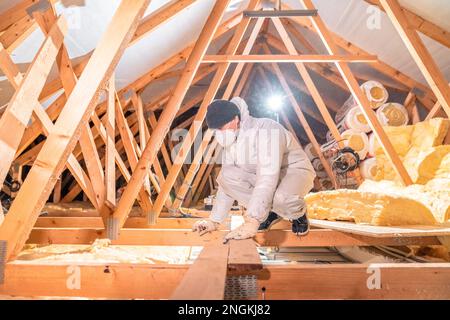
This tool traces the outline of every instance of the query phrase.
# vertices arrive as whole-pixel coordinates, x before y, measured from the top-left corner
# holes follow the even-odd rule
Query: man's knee
[[[280,215],[284,216],[291,217],[291,215],[296,214],[303,212],[305,204],[303,199],[297,194],[287,193],[277,190],[274,195],[273,199],[272,208],[273,206],[273,211]]]

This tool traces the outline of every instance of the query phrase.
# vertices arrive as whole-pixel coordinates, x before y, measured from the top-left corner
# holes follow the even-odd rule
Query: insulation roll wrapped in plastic
[[[384,103],[376,112],[377,116],[379,120],[383,126],[402,126],[407,125],[409,120],[408,113],[405,107],[398,103]]]
[[[358,154],[360,158],[360,160],[364,160],[366,158],[368,151],[369,145],[368,138],[366,133],[357,131],[352,129],[351,129],[344,131],[341,136],[344,140],[344,145],[349,147],[356,151]]]
[[[306,145],[304,149],[305,152],[310,161],[314,161],[312,160],[318,157],[318,155],[312,144],[313,143],[310,143]]]
[[[362,176],[365,180],[367,179],[374,180],[377,173],[377,169],[376,158],[371,158],[365,160],[361,162],[360,167],[360,172]]]
[[[344,118],[338,125],[338,129],[341,133],[342,132],[349,129],[354,129],[354,130],[363,132],[367,133],[372,131],[372,130],[367,121],[359,106],[355,106],[350,109],[347,113]]]
[[[370,103],[371,109],[376,109],[382,105],[388,100],[389,96],[388,92],[382,84],[376,81],[367,81],[360,86],[363,91],[367,97]],[[335,119],[337,123],[341,122],[344,118],[347,112],[353,107],[357,106],[357,103],[351,95],[336,114]]]

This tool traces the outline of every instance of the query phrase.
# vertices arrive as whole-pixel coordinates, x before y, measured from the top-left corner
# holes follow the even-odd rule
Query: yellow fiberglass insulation
[[[448,119],[436,118],[409,126],[399,127],[384,127],[386,132],[412,179],[414,184],[406,187],[402,185],[390,162],[379,145],[375,149],[377,170],[375,180],[367,180],[356,190],[340,190],[319,192],[307,195],[305,199],[309,216],[316,219],[339,220],[382,226],[419,225],[431,225],[448,222],[450,218],[450,145],[441,145],[448,131],[450,122]]]
[[[383,127],[386,133],[405,166],[414,183],[423,184],[432,179],[436,174],[443,175],[448,175],[450,171],[450,162],[448,158],[449,146],[441,146],[449,128],[450,120],[441,118],[435,118],[430,120],[418,123],[414,125],[399,127]],[[377,164],[377,173],[374,180],[390,180],[401,181],[384,152],[381,146],[376,141],[375,146],[375,153]]]

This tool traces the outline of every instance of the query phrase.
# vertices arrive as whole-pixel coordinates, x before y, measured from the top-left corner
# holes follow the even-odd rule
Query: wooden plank
[[[105,200],[107,204],[110,208],[114,208],[116,204],[116,187],[115,164],[116,157],[115,138],[115,78],[114,73],[110,79],[108,85],[108,102],[106,116],[106,139],[105,143],[106,147],[105,156]]]
[[[97,198],[96,198],[92,184],[88,176],[83,169],[79,163],[76,157],[71,153],[67,161],[67,167],[80,187],[95,207],[98,208]],[[47,114],[43,108],[40,104],[36,104],[33,113],[38,120],[42,125],[44,133],[47,137],[52,130],[54,126]]]
[[[14,63],[11,58],[9,54],[4,48],[2,44],[0,42],[0,68],[8,79],[11,85],[17,90],[19,88],[21,81],[22,83],[23,76],[18,68]]]
[[[53,216],[40,216],[35,225],[36,228],[89,228],[98,229],[102,228],[102,223],[101,218],[97,216],[86,216],[82,217],[68,216],[65,217],[61,216],[57,217]],[[195,222],[199,221],[200,218],[162,218],[158,220],[157,224],[153,225],[148,225],[146,217],[129,217],[125,223],[124,228],[156,229],[191,229]],[[273,226],[272,228],[285,230],[290,228],[289,222],[285,221],[281,221]],[[224,230],[229,229],[229,221],[227,220],[219,227]]]
[[[257,275],[257,300],[292,299],[450,299],[450,263],[393,263],[391,264],[355,264],[321,265],[299,264],[292,265],[266,266]],[[115,263],[109,264],[90,264],[84,263],[78,265],[81,277],[80,289],[69,289],[66,283],[71,269],[73,274],[73,263],[49,264],[13,261],[5,266],[5,284],[0,287],[0,295],[20,297],[43,297],[47,296],[125,299],[168,299],[173,291],[188,271],[189,265],[156,265]],[[372,289],[367,286],[377,270],[381,279],[379,289]]]
[[[188,8],[198,0],[173,0],[162,6],[143,19],[136,30],[132,39],[129,45],[133,45],[143,38],[153,30],[160,25],[168,22],[172,18],[180,12]]]
[[[106,193],[105,190],[104,173],[103,169],[98,152],[96,147],[94,138],[90,127],[88,123],[83,126],[81,130],[79,144],[81,148],[86,167],[93,187],[97,203],[99,207],[103,205],[105,198]]]
[[[23,80],[10,101],[0,120],[0,154],[1,158],[0,167],[0,185],[2,185],[13,160],[24,131],[29,121],[40,91],[44,85],[59,49],[63,42],[64,36],[67,31],[67,25],[65,19],[61,17],[52,29],[40,48],[29,69]]]
[[[39,264],[14,262],[6,265],[5,276],[5,284],[0,287],[0,295],[24,296],[29,297],[41,296],[78,297],[127,299],[168,299],[188,269],[189,265],[179,265],[129,264],[76,264],[70,263],[64,264]],[[79,288],[68,286],[68,277],[75,275],[79,270],[80,284]]]
[[[418,299],[450,299],[450,263],[372,263],[370,264],[352,264],[326,265],[300,264],[284,266],[268,266],[258,276],[258,294],[257,299],[266,299],[270,300],[283,299]],[[265,288],[264,295],[261,288]]]
[[[200,254],[193,264],[185,274],[180,283],[174,291],[170,298],[172,300],[223,300],[226,281],[228,256],[230,248],[228,244],[223,244],[221,239],[217,239],[206,245],[205,245]]]
[[[202,161],[204,153],[208,148],[208,144],[210,149],[214,149],[215,145],[209,145],[210,140],[213,136],[213,130],[207,130],[203,137],[202,141],[196,152],[188,171],[185,176],[183,182],[181,186],[177,191],[176,199],[173,203],[173,209],[177,209],[181,206],[184,199],[187,193],[192,186],[191,184],[195,176],[199,171],[200,162]]]
[[[439,241],[435,236],[412,237],[370,237],[331,230],[313,229],[305,236],[299,237],[290,230],[274,230],[264,233],[258,233],[255,238],[255,241],[262,246],[296,247],[311,246],[363,246],[384,245],[388,246],[419,245],[440,245]],[[190,229],[163,230],[161,229],[121,229],[120,236],[117,240],[112,240],[112,244],[129,245],[158,245],[201,246],[215,239],[223,239],[227,231],[219,231],[212,234],[206,234],[200,237]],[[31,244],[91,244],[95,239],[105,237],[105,230],[101,229],[91,229],[85,228],[81,229],[71,228],[34,228],[27,242]]]
[[[17,21],[14,22],[5,32],[0,35],[0,42],[4,46],[8,53],[12,53],[32,32],[36,29],[37,25],[31,16],[26,15]]]
[[[8,216],[0,227],[0,239],[8,241],[8,259],[17,254],[21,249],[26,240],[58,177],[61,173],[69,156],[77,142],[82,126],[86,124],[94,109],[97,102],[94,98],[100,89],[110,76],[126,47],[126,43],[130,40],[139,20],[144,13],[150,1],[146,0],[123,0],[116,12],[71,95],[70,96],[53,129],[42,148],[36,160],[10,209]]]
[[[433,58],[422,42],[416,31],[411,28],[405,15],[397,0],[379,0],[393,24],[414,60],[421,71],[445,112],[450,118],[450,89],[447,81],[441,71],[440,71]]]
[[[215,4],[195,45],[184,68],[184,70],[173,92],[172,96],[160,117],[156,128],[154,129],[146,147],[143,151],[140,159],[136,167],[138,169],[133,172],[131,179],[124,191],[113,217],[119,221],[119,226],[123,225],[137,195],[141,187],[148,170],[154,161],[166,135],[171,125],[183,99],[200,65],[201,60],[205,54],[207,49],[210,44],[228,5],[229,0],[219,0]],[[154,222],[154,214],[150,214],[150,222]]]
[[[450,236],[450,223],[444,224],[440,226],[376,226],[357,224],[349,222],[320,220],[314,219],[309,219],[312,226],[355,234],[373,237],[409,237],[432,236]]]
[[[299,55],[267,54],[265,55],[206,55],[201,63],[222,63],[226,62],[233,63],[238,63],[242,62],[247,63],[294,63],[298,62],[307,63],[312,63],[325,62],[329,63],[334,62],[377,62],[377,56],[360,56],[338,55]]]
[[[257,270],[261,270],[263,267],[260,256],[257,250],[255,242],[251,239],[247,239],[245,240],[230,240],[229,243],[228,266],[228,270],[232,271],[241,272],[253,271]]]

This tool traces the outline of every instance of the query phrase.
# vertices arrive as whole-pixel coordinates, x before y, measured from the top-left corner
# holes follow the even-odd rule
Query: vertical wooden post
[[[114,73],[110,79],[108,85],[108,96],[106,116],[106,137],[105,168],[105,183],[106,195],[105,199],[106,203],[111,209],[115,208],[116,202],[116,188],[115,165],[115,96],[115,78]]]

